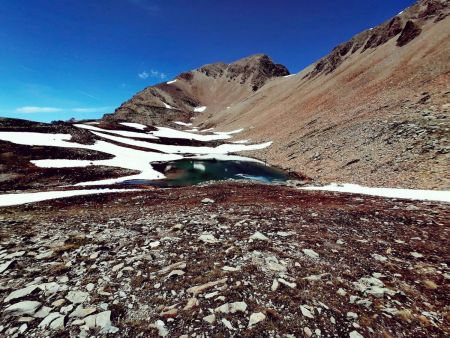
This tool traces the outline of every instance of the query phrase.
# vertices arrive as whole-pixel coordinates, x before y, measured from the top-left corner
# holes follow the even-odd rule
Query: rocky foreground
[[[278,186],[227,183],[200,187],[147,190],[122,194],[78,197],[0,209],[0,336],[66,337],[71,336],[172,337],[443,337],[449,334],[449,260],[449,205],[430,202],[417,202],[306,191]]]

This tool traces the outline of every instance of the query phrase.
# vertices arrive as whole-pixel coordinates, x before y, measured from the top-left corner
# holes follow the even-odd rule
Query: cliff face
[[[125,120],[151,124],[158,124],[176,120],[187,121],[198,114],[198,107],[206,107],[205,111],[223,109],[230,105],[237,103],[262,88],[271,78],[289,75],[287,68],[282,65],[276,64],[266,55],[259,54],[242,59],[230,64],[216,63],[203,66],[195,70],[183,73],[171,81],[146,88],[121,105],[112,115],[105,116],[105,120]]]

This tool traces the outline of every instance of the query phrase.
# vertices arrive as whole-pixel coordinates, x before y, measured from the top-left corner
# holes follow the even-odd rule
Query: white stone
[[[268,256],[270,257],[265,258],[265,261],[267,268],[273,271],[281,272],[285,272],[287,269],[285,265],[280,264],[277,258],[273,256]]]
[[[306,306],[302,305],[301,304],[300,309],[303,315],[304,316],[308,318],[312,318],[313,320],[314,316],[311,312]]]
[[[203,198],[201,202],[205,204],[212,203],[216,202],[212,199],[208,198]]]
[[[309,327],[305,327],[303,330],[304,332],[307,337],[311,337],[313,334],[313,333]]]
[[[279,283],[277,279],[275,278],[273,281],[271,288],[272,291],[276,291],[278,289],[279,285]]]
[[[370,294],[376,297],[383,297],[385,293],[389,295],[394,295],[396,292],[390,289],[384,287],[384,283],[380,280],[374,277],[363,277],[358,280],[358,282],[354,282],[353,284],[355,288],[356,289],[366,294]]]
[[[256,324],[262,321],[264,321],[266,317],[263,313],[259,312],[258,313],[254,313],[250,315],[248,327],[250,328],[254,326]]]
[[[123,268],[124,264],[125,263],[120,263],[112,267],[112,271],[115,272],[116,272]]]
[[[157,328],[159,336],[162,337],[167,337],[169,333],[169,332],[166,327],[164,322],[161,320],[157,320],[154,325]]]
[[[34,257],[39,260],[49,258],[53,256],[54,252],[51,250],[44,252],[39,254]]]
[[[318,259],[319,258],[319,254],[314,251],[315,250],[309,249],[303,249],[302,252],[307,256],[314,259]]]
[[[423,256],[423,254],[416,252],[411,252],[410,254],[415,258],[422,258]]]
[[[227,314],[227,313],[244,312],[245,312],[247,308],[247,304],[244,302],[235,302],[231,303],[227,303],[222,305],[218,307],[213,311],[218,312],[219,312]]]
[[[339,288],[337,291],[337,294],[341,296],[345,296],[347,293],[343,288]]]
[[[222,266],[222,270],[229,272],[235,272],[241,270],[238,268],[228,266],[224,266],[223,268]]]
[[[383,262],[387,261],[387,257],[377,254],[372,254],[371,256],[376,260],[381,261],[379,262]]]
[[[155,242],[150,242],[149,244],[150,248],[155,248],[159,246],[160,245],[160,241],[153,241]]]
[[[232,326],[231,322],[224,318],[221,320],[225,327],[229,329],[230,330],[234,330],[236,329]]]
[[[199,240],[203,241],[205,243],[213,244],[219,242],[213,235],[209,234],[202,234],[199,238]]]
[[[26,251],[17,251],[15,252],[14,252],[10,254],[9,254],[2,258],[5,260],[17,257],[20,257],[24,255]]]
[[[186,273],[182,270],[172,270],[167,276],[167,278],[169,278],[173,276],[181,276],[185,274]]]
[[[297,284],[296,286],[296,283],[293,283],[292,281],[292,283],[285,280],[281,278],[278,279],[279,283],[280,283],[291,288],[296,288]]]
[[[213,314],[203,317],[203,320],[209,323],[209,324],[213,324],[216,320],[216,318],[215,314]]]
[[[288,237],[292,235],[293,235],[297,234],[294,232],[285,232],[279,231],[281,232],[277,232],[277,235],[283,237]]]
[[[258,240],[265,241],[269,240],[269,238],[265,236],[265,235],[258,231],[257,231],[252,235],[251,234],[250,239],[253,240]]]
[[[309,281],[318,281],[322,279],[323,277],[329,275],[329,273],[322,273],[324,274],[312,275],[302,278]]]
[[[347,318],[353,319],[357,319],[358,318],[358,314],[357,314],[353,312],[347,312]]]
[[[351,333],[350,331],[349,338],[364,338],[360,333],[356,331],[352,331]]]
[[[28,327],[29,326],[25,323],[23,324],[19,327],[19,333],[23,334],[27,329]],[[1,333],[1,329],[0,331]]]

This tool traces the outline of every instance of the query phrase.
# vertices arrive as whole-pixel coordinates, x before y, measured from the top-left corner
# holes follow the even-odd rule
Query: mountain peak
[[[273,78],[289,75],[288,69],[283,65],[274,63],[272,59],[266,54],[255,54],[230,63],[218,62],[205,65],[194,70],[182,73],[176,77],[176,81],[172,81],[148,87],[120,106],[113,115],[107,115],[106,119],[130,119],[144,123],[167,122],[182,115],[186,119],[192,117],[196,107],[205,106],[215,110],[222,109],[241,101],[262,87]]]

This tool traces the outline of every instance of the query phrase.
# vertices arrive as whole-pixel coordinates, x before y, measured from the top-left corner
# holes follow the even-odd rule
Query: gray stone
[[[66,297],[65,298],[71,302],[75,304],[77,304],[85,302],[89,297],[89,293],[81,291],[70,291]]]
[[[37,289],[38,289],[38,286],[36,285],[31,285],[24,288],[11,292],[4,300],[4,302],[8,302],[12,300],[22,298],[30,294]]]
[[[2,264],[0,264],[0,273],[2,273],[8,269],[10,265],[15,261],[11,260],[9,261],[8,261]]]
[[[30,315],[34,314],[41,305],[41,303],[37,301],[21,301],[23,302],[16,303],[9,306],[3,311],[7,312],[11,313],[10,314],[15,316]]]

